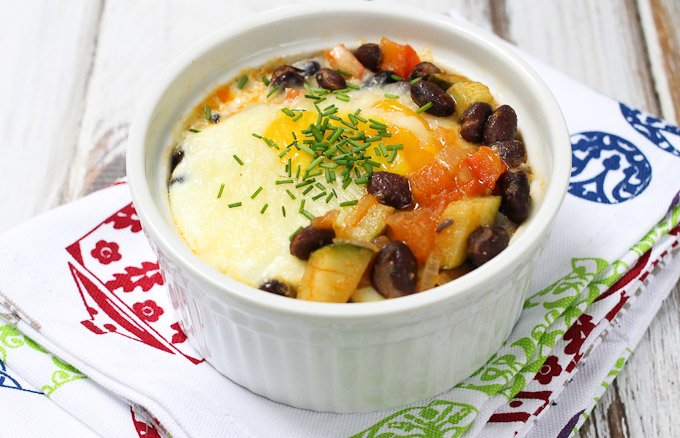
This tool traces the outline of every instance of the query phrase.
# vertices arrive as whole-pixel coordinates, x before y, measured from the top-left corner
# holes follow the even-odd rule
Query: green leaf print
[[[442,400],[435,400],[424,406],[412,407],[400,410],[382,420],[371,427],[353,436],[352,438],[385,438],[402,437],[435,438],[458,438],[469,428],[477,414],[477,410],[473,405]]]

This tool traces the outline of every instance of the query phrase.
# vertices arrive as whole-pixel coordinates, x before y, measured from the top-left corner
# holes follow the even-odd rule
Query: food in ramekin
[[[530,187],[531,174],[524,145],[517,129],[517,116],[511,106],[498,104],[486,85],[445,70],[425,51],[417,52],[410,46],[382,38],[379,44],[364,43],[351,52],[344,44],[299,59],[277,60],[262,67],[247,70],[209,94],[182,125],[172,152],[169,191],[171,212],[180,234],[194,253],[225,274],[262,290],[299,299],[340,303],[374,301],[416,293],[450,281],[489,261],[507,246],[517,226],[527,218],[531,204]]]

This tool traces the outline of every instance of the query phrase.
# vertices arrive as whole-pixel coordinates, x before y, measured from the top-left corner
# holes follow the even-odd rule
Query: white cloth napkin
[[[56,424],[79,433],[89,430],[105,436],[174,436],[378,436],[382,434],[438,436],[568,435],[587,415],[604,386],[619,371],[678,276],[678,197],[669,211],[669,206],[680,189],[680,129],[593,92],[537,61],[527,58],[553,91],[565,115],[572,137],[574,163],[570,188],[531,284],[530,296],[509,341],[478,372],[452,390],[409,407],[364,414],[318,413],[284,406],[250,393],[217,373],[185,341],[153,255],[143,235],[124,182],[38,217],[0,236],[0,316],[6,324],[0,323],[0,406],[10,406],[21,397],[33,405],[0,420],[13,422],[9,430],[21,430],[21,424]]]

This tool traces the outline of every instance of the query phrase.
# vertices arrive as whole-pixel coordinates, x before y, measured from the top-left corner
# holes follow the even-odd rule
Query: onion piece
[[[366,302],[370,302],[381,301],[386,299],[371,286],[367,286],[356,290],[351,294],[350,300],[355,303]]]
[[[440,259],[436,254],[432,253],[428,257],[423,268],[422,269],[418,279],[417,287],[417,291],[419,292],[433,288],[436,284],[436,279],[439,273],[440,263]]]

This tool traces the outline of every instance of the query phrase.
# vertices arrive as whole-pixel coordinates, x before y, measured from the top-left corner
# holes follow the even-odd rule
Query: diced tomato
[[[405,79],[409,76],[414,67],[420,62],[420,60],[415,50],[409,45],[401,45],[383,37],[380,42],[380,46],[382,53],[382,60],[380,66],[380,70],[389,70],[393,71],[398,75]]]
[[[324,214],[325,215],[315,217],[311,222],[311,225],[316,228],[329,229],[333,229],[337,218],[339,214],[339,210],[331,210]]]
[[[435,241],[436,223],[433,217],[433,212],[427,209],[420,208],[412,211],[399,211],[388,217],[387,221],[388,229],[388,235],[391,239],[404,241],[409,247],[418,261],[423,264],[434,247]]]
[[[228,101],[230,99],[231,95],[229,87],[229,85],[225,85],[221,86],[216,89],[214,94],[218,98],[220,102],[224,103]]]
[[[365,70],[364,66],[360,63],[352,53],[342,44],[338,44],[325,54],[333,68],[343,70],[349,73],[356,78],[361,78]]]
[[[492,191],[499,177],[506,171],[507,167],[497,153],[492,149],[482,145],[477,151],[465,159],[465,163],[469,168],[481,185]]]
[[[433,158],[429,163],[410,174],[409,179],[413,196],[417,203],[422,206],[433,206],[440,203],[442,194],[453,192],[455,188],[453,176],[449,168],[439,160]]]

